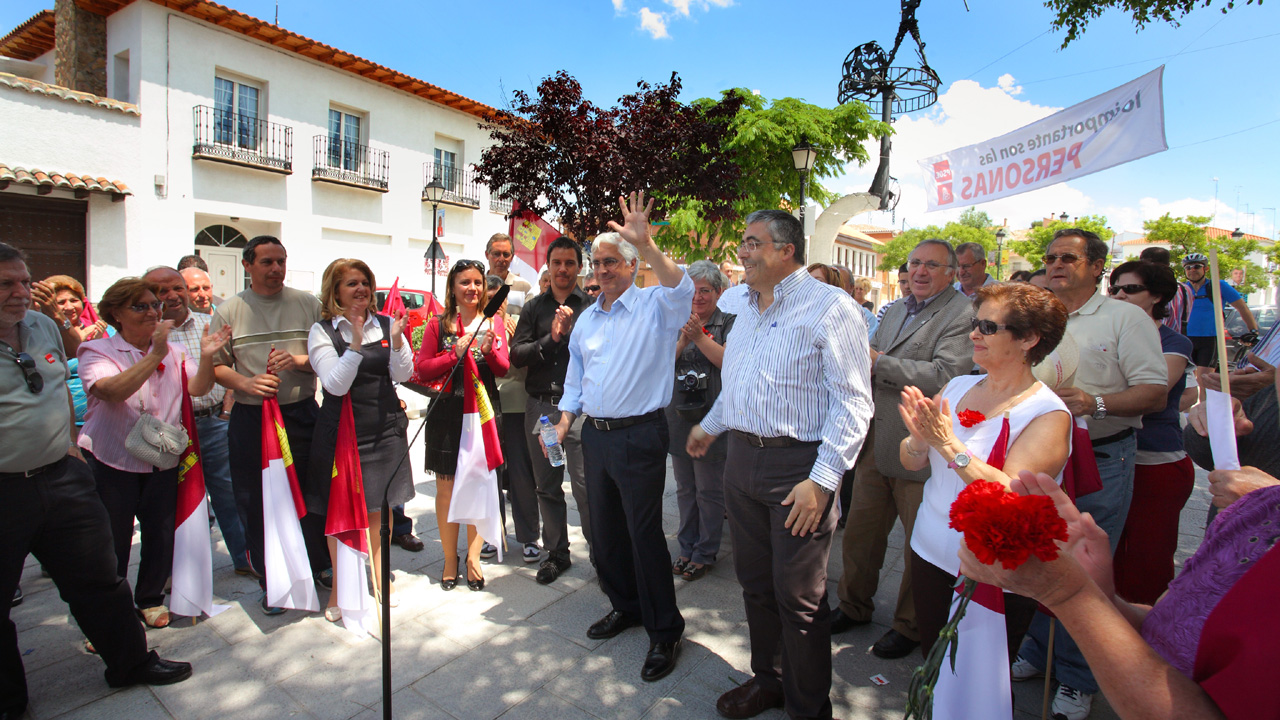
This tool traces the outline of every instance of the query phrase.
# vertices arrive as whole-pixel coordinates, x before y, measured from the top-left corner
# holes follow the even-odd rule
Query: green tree
[[[823,184],[823,180],[841,175],[847,162],[865,163],[868,159],[864,141],[891,131],[888,125],[872,119],[865,104],[849,103],[829,109],[794,98],[768,100],[741,88],[725,91],[720,99],[702,98],[692,102],[693,107],[708,108],[724,104],[732,98],[741,102],[719,149],[741,169],[737,182],[733,212],[717,217],[706,212],[706,198],[665,188],[654,188],[669,224],[661,227],[654,239],[663,250],[690,262],[704,258],[718,261],[731,257],[745,228],[745,215],[762,208],[797,207],[800,201],[800,179],[794,168],[791,149],[802,140],[821,148],[809,177],[806,198],[825,206],[840,196]]]
[[[992,222],[989,215],[986,211],[980,211],[975,207],[970,207],[962,212],[958,220],[959,224],[984,230],[992,226]]]
[[[1047,226],[1042,223],[1038,226],[1033,225],[1026,240],[1014,240],[1009,243],[1010,249],[1031,263],[1037,269],[1043,265],[1041,259],[1052,240],[1055,233],[1060,229],[1077,228],[1094,232],[1105,242],[1110,243],[1114,233],[1108,228],[1105,216],[1094,215],[1078,218],[1073,221],[1056,220]]]
[[[1245,270],[1245,281],[1239,288],[1240,293],[1246,295],[1270,284],[1265,269],[1250,260],[1249,256],[1259,251],[1260,246],[1257,241],[1244,237],[1237,239],[1224,235],[1210,240],[1204,228],[1211,218],[1202,216],[1173,217],[1166,213],[1162,217],[1144,222],[1148,243],[1170,245],[1171,260],[1175,273],[1180,281],[1186,279],[1181,263],[1182,258],[1191,253],[1196,252],[1208,255],[1211,248],[1217,250],[1219,274],[1220,279],[1228,279],[1232,269],[1240,268]]]
[[[1136,27],[1140,30],[1151,21],[1162,21],[1177,27],[1180,19],[1199,6],[1208,8],[1214,0],[1045,0],[1045,6],[1056,13],[1050,25],[1055,30],[1067,30],[1062,45],[1063,49],[1082,34],[1090,21],[1109,9],[1118,8],[1133,16]],[[1228,0],[1220,10],[1224,14],[1235,7],[1235,0]],[[1253,4],[1255,0],[1245,0],[1245,4]],[[1262,0],[1257,0],[1258,5],[1262,5]]]
[[[941,228],[935,225],[907,230],[891,239],[881,251],[882,261],[877,269],[885,271],[894,271],[902,265],[919,242],[926,239],[943,239],[956,246],[966,242],[979,242],[988,253],[996,247],[995,233],[986,228],[977,228],[958,221],[951,221]],[[994,268],[989,268],[989,272],[994,275]]]

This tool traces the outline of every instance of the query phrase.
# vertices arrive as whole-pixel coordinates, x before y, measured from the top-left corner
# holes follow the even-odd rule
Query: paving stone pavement
[[[524,564],[513,538],[505,562],[485,564],[486,590],[475,594],[462,585],[448,593],[438,587],[443,561],[433,509],[434,483],[423,481],[408,510],[427,549],[413,554],[393,546],[392,559],[401,605],[392,611],[394,717],[409,720],[516,718],[588,719],[595,718],[714,718],[716,697],[749,677],[747,631],[740,591],[732,572],[732,548],[727,531],[719,564],[711,574],[691,584],[676,579],[679,602],[687,624],[684,650],[675,672],[655,684],[638,678],[648,640],[639,628],[603,642],[586,638],[586,627],[608,611],[608,602],[595,581],[567,486],[574,566],[548,587],[535,583],[536,564]],[[27,601],[12,610],[32,695],[28,715],[33,720],[264,719],[298,718],[375,720],[381,717],[380,644],[371,638],[361,640],[316,614],[291,611],[274,618],[260,613],[256,581],[233,574],[230,560],[215,528],[214,600],[232,608],[211,620],[176,619],[171,628],[147,631],[149,644],[164,657],[193,662],[195,677],[175,686],[110,690],[103,679],[101,660],[84,652],[81,636],[52,584],[29,557],[21,580]],[[868,647],[887,629],[902,568],[902,532],[898,526],[890,540],[873,623],[835,638],[832,700],[836,718],[901,719],[909,677],[920,656],[885,662],[871,654]],[[1207,477],[1199,470],[1196,489],[1182,515],[1179,566],[1200,544],[1208,506]],[[1016,719],[1039,718],[1042,683],[1015,684]],[[669,471],[663,516],[673,554],[678,520],[674,481]],[[841,570],[837,535],[829,568],[831,599]],[[1117,717],[1100,695],[1091,716],[1097,720]],[[412,452],[417,478],[424,479],[419,445]],[[869,679],[879,673],[890,681],[879,687]],[[759,716],[768,720],[784,717],[779,709]]]

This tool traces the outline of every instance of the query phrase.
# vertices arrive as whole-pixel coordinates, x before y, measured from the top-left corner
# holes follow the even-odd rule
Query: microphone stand
[[[389,599],[390,589],[390,519],[389,496],[390,482],[388,482],[381,501],[380,537],[381,555],[381,602],[382,606],[381,621],[382,651],[382,703],[384,720],[392,720],[392,685],[391,662],[390,607]],[[425,428],[427,420],[443,395],[443,391],[431,399],[421,419],[420,426],[408,444],[408,449],[390,475],[393,479],[409,456],[412,446]],[[476,338],[484,324],[484,320],[472,335],[462,355],[456,356],[445,387],[452,389],[464,360],[470,352]],[[496,306],[491,300],[492,312],[489,307],[484,308],[484,319],[493,327],[492,319],[506,294],[499,289],[500,296]]]

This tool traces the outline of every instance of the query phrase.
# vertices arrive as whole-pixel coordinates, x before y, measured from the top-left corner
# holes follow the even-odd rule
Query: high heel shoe
[[[471,568],[468,566],[467,579],[467,584],[471,591],[480,591],[484,589],[485,585],[485,579],[481,572],[481,577],[477,580],[471,580]]]
[[[441,581],[441,589],[445,591],[451,591],[457,586],[458,581],[461,577],[460,573],[455,572],[452,576],[445,575]]]

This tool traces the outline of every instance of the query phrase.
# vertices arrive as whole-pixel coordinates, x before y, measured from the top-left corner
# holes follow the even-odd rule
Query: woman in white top
[[[394,319],[375,313],[372,303],[376,283],[371,269],[359,259],[337,259],[328,266],[322,278],[322,320],[311,327],[308,340],[308,358],[323,388],[324,400],[314,429],[308,478],[303,480],[307,512],[327,515],[339,422],[345,396],[351,399],[366,507],[371,530],[379,527],[384,492],[393,507],[415,497],[411,468],[407,458],[407,419],[394,388],[394,383],[408,381],[413,370],[413,353],[405,337],[406,314],[402,309]],[[381,587],[381,547],[379,542],[370,542],[377,587]],[[341,618],[336,591],[331,593],[324,616],[332,622]],[[329,537],[330,557],[336,554],[336,538]],[[389,602],[397,606],[393,587]],[[333,557],[335,572],[339,565]]]
[[[1069,455],[1072,420],[1068,410],[1052,389],[1037,381],[1031,370],[1061,342],[1067,323],[1067,310],[1052,293],[1028,284],[1010,283],[982,287],[973,300],[976,315],[970,337],[974,344],[974,360],[987,374],[954,377],[934,400],[924,397],[915,386],[903,389],[900,412],[910,433],[900,446],[900,459],[907,470],[931,469],[910,541],[913,589],[923,652],[926,656],[948,618],[959,564],[958,554],[963,535],[949,527],[950,506],[967,483],[982,479],[1008,486],[1022,469],[1060,476]],[[1008,613],[1011,630],[1016,620],[1025,632],[1034,603],[1027,609]],[[1023,634],[1009,640],[1012,654]]]

